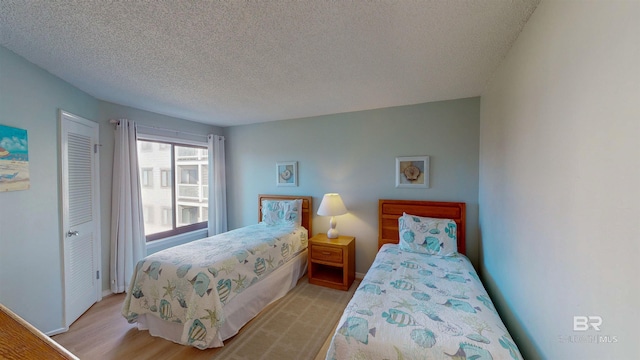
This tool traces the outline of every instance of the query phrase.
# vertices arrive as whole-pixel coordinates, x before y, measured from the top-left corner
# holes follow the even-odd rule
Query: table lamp
[[[339,235],[336,229],[336,222],[334,217],[340,215],[346,214],[347,210],[339,194],[335,193],[329,193],[324,195],[320,205],[318,209],[317,214],[323,216],[331,216],[330,223],[330,228],[327,233],[327,237],[330,239],[338,238]]]

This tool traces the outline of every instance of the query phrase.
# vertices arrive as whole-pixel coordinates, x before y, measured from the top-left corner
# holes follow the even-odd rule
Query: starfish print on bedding
[[[242,277],[239,273],[238,275],[238,279],[231,279],[235,282],[238,289],[244,288],[245,286],[244,284],[246,280],[246,276]]]
[[[200,318],[202,319],[206,319],[210,320],[211,326],[209,326],[213,328],[214,326],[219,320],[217,317],[217,313],[215,310],[205,309],[205,312],[206,310],[208,314],[207,316]]]
[[[272,268],[274,267],[273,262],[274,260],[270,254],[269,257],[269,258],[264,260],[267,262],[268,266],[268,268]]]
[[[163,288],[165,291],[164,295],[163,296],[164,298],[167,294],[172,300],[174,297],[173,292],[176,288],[176,286],[171,284],[169,280],[167,280],[168,285],[163,287]]]

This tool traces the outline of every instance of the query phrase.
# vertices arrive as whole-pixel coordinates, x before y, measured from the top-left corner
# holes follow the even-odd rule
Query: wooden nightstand
[[[311,284],[319,285],[342,290],[348,290],[355,279],[355,237],[349,236],[340,236],[335,239],[328,239],[326,234],[319,234],[309,239],[308,266],[308,277]]]

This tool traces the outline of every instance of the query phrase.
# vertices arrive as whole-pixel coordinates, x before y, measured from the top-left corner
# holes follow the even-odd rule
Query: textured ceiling
[[[236,125],[478,96],[540,0],[438,0],[348,1],[305,0],[295,1],[80,1],[0,0],[0,44],[99,99],[181,118],[222,126]]]

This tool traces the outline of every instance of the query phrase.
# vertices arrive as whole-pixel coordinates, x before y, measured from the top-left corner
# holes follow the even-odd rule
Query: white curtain
[[[130,279],[135,269],[136,263],[146,255],[146,242],[144,230],[143,210],[138,165],[136,129],[135,122],[124,119],[120,119],[115,131],[115,141],[113,167],[112,198],[110,270],[111,288],[112,293],[121,293],[128,290]]]
[[[227,231],[226,191],[225,170],[225,164],[224,137],[216,135],[208,135],[209,183],[208,225],[208,235],[211,236]]]

